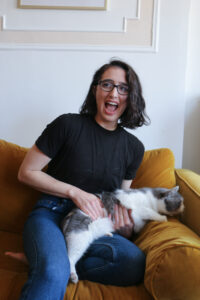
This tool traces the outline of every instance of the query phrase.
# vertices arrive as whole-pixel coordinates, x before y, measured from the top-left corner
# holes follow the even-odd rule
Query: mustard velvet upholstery
[[[177,183],[180,187],[180,190],[185,199],[185,210],[182,217],[182,222],[188,226],[193,230],[199,235],[200,235],[200,175],[197,174],[189,170],[181,169],[177,169],[176,171]]]
[[[175,163],[174,156],[171,150],[166,148],[161,149],[157,149],[148,151],[145,152],[143,160],[138,171],[135,179],[132,184],[132,188],[149,187],[160,187],[171,188],[175,186],[176,180],[174,170],[174,165]]]
[[[200,196],[199,192],[200,188],[200,176],[188,170],[174,170],[174,154],[168,149],[155,149],[157,150],[146,151],[143,161],[135,179],[132,184],[132,187],[136,187],[149,186],[154,187],[159,186],[172,188],[176,183],[180,185],[180,190],[185,199],[185,204],[186,208],[182,218],[183,224],[178,219],[170,218],[167,223],[152,222],[148,223],[139,235],[134,237],[134,241],[146,254],[146,269],[144,283],[138,286],[125,288],[121,287],[107,286],[86,281],[80,281],[77,285],[69,284],[64,300],[80,299],[83,300],[119,299],[150,300],[154,299],[163,300],[196,300],[200,299],[200,246],[199,227],[200,221],[198,221],[200,206]],[[18,169],[28,149],[1,140],[0,143],[0,300],[18,300],[21,288],[27,278],[28,267],[21,262],[13,259],[4,255],[4,251],[23,251],[22,242],[22,231],[24,223],[28,215],[40,193],[18,182],[17,177]]]
[[[24,224],[29,212],[32,208],[37,199],[39,193],[28,187],[20,183],[17,179],[17,175],[19,167],[27,151],[28,150],[24,148],[1,140],[0,143],[0,229],[5,231],[16,232],[21,232],[23,228]]]
[[[195,233],[175,219],[169,219],[169,222],[162,223],[154,222],[150,222],[142,232],[135,242],[147,255],[146,260],[145,282],[144,282],[147,289],[154,298],[158,300],[163,299],[176,300],[181,299],[195,300],[200,299],[200,238]]]

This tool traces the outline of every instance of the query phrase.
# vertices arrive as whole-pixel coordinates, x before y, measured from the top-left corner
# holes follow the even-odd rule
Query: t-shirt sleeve
[[[49,124],[47,126],[42,133],[38,138],[35,143],[38,148],[45,154],[49,157],[52,158],[56,155],[61,148],[66,139],[66,129],[67,115],[61,115]]]
[[[144,150],[145,152],[144,146],[142,143],[142,142],[135,138],[136,139],[131,138],[133,139],[129,139],[129,149],[128,153],[129,159],[128,158],[129,163],[127,168],[126,171],[125,177],[124,179],[128,180],[132,180],[135,178],[136,174],[137,171],[142,161],[144,154]]]

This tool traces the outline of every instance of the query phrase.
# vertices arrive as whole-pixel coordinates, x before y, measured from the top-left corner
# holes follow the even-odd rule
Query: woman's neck
[[[107,130],[112,131],[116,130],[117,126],[117,123],[115,122],[104,121],[99,119],[98,116],[94,116],[96,117],[94,118],[96,122],[100,126]]]

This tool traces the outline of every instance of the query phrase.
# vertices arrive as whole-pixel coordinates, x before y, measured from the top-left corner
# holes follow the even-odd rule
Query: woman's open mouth
[[[115,112],[118,108],[118,104],[115,102],[109,101],[105,103],[106,112],[107,114],[111,114],[115,113]]]

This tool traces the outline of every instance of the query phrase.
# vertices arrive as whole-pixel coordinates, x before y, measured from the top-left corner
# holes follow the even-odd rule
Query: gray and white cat
[[[183,202],[183,198],[178,191],[179,187],[178,186],[172,189],[160,188],[146,188],[123,190],[117,190],[114,192],[104,192],[98,195],[102,201],[107,215],[114,216],[114,208],[115,204],[120,204],[128,209],[131,209],[131,215],[134,221],[134,232],[137,233],[142,229],[147,222],[151,220],[163,222],[167,221],[167,217],[164,215],[175,215],[183,211],[184,207]],[[99,218],[93,221],[91,218],[79,209],[75,208],[64,218],[61,225],[65,238],[67,246],[70,264],[70,278],[71,282],[76,283],[78,282],[78,276],[76,272],[75,266],[77,262],[82,256],[92,242],[96,239],[104,235],[112,236],[114,229],[112,221],[110,217]]]

